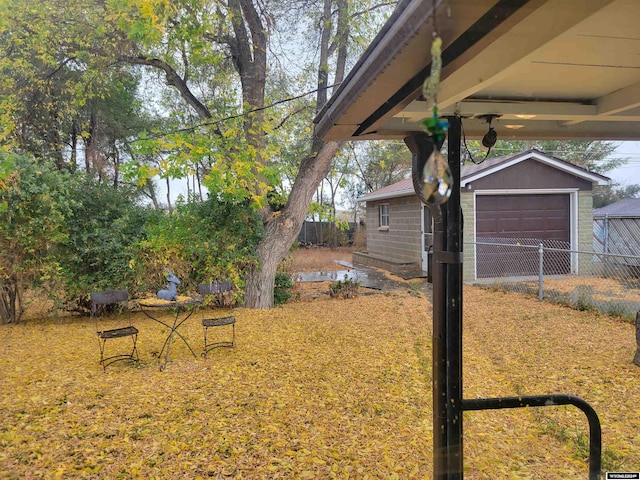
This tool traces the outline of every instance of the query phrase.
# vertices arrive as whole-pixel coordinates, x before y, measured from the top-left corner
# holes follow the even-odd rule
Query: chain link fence
[[[571,250],[566,242],[521,238],[483,238],[465,248],[475,246],[476,258],[476,280],[473,284],[493,289],[501,289],[535,296],[541,301],[547,301],[567,305],[580,310],[597,310],[604,313],[632,320],[640,309],[640,256],[590,251]]]

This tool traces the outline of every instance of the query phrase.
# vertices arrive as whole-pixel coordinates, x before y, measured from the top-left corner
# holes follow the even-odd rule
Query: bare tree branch
[[[291,112],[282,118],[280,122],[274,127],[274,131],[284,126],[287,121],[291,118],[300,113],[301,113],[306,110],[310,110],[312,107],[308,105],[306,105],[302,107],[292,112]]]
[[[138,56],[121,56],[122,60],[131,64],[150,66],[160,70],[164,71],[167,84],[176,88],[182,97],[197,113],[201,119],[210,119],[214,117],[206,106],[196,98],[189,88],[185,80],[179,76],[179,75],[171,65],[157,58],[150,58],[140,55]]]
[[[388,2],[385,2],[374,5],[367,9],[362,11],[352,13],[351,16],[352,18],[356,18],[379,9],[397,5],[397,1],[392,1]]]

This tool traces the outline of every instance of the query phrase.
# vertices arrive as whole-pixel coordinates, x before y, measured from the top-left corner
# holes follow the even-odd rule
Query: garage
[[[473,282],[480,278],[514,277],[538,275],[540,270],[538,247],[541,242],[544,247],[543,273],[547,275],[562,275],[578,273],[580,267],[579,256],[566,250],[588,251],[592,249],[593,237],[592,190],[594,186],[610,184],[608,178],[534,149],[463,165],[461,171],[461,203],[463,218],[463,273],[465,281]],[[354,261],[362,265],[394,271],[397,265],[412,265],[416,275],[425,275],[429,268],[422,255],[425,249],[429,252],[433,235],[423,217],[423,205],[415,194],[412,179],[408,178],[360,197],[360,201],[366,202],[367,232],[367,252],[354,252]],[[381,212],[383,208],[389,225],[381,225]]]
[[[543,268],[545,274],[558,275],[570,273],[571,268],[569,252],[550,252],[549,248],[569,249],[571,244],[570,231],[570,210],[571,200],[569,194],[543,194],[476,195],[476,236],[477,240],[476,273],[479,278],[538,275],[539,271],[539,258],[538,247],[541,242],[546,249]]]

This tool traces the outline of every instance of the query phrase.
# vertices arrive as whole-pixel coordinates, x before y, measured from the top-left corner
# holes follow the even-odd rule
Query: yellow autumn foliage
[[[132,319],[139,331],[140,365],[117,363],[102,371],[94,321],[86,318],[48,318],[0,327],[0,478],[110,478],[381,479],[426,479],[432,477],[431,307],[427,296],[401,290],[343,300],[323,297],[298,301],[267,311],[236,309],[236,349],[216,349],[205,358],[194,358],[180,339],[174,338],[166,371],[160,373],[157,353],[166,337],[166,328],[135,312]],[[592,404],[601,417],[606,461],[620,470],[640,470],[640,369],[631,364],[635,348],[633,326],[611,318],[547,304],[519,295],[465,287],[464,372],[465,397],[566,393],[578,395]],[[586,478],[587,465],[579,441],[587,430],[584,416],[570,407],[465,413],[465,479],[541,479]],[[203,334],[198,311],[179,330],[198,353],[202,348]]]

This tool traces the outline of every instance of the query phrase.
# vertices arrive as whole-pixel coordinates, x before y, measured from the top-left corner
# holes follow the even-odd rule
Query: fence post
[[[633,358],[633,363],[638,366],[640,367],[640,311],[638,311],[636,315],[635,323],[636,335],[636,341],[637,347],[634,359]]]
[[[605,216],[603,222],[603,234],[604,238],[603,247],[603,253],[607,254],[608,252],[609,254],[609,221],[608,214],[605,214]]]
[[[543,278],[544,256],[544,249],[542,241],[539,245],[538,254],[539,252],[539,264],[538,295],[539,301],[543,301]]]

